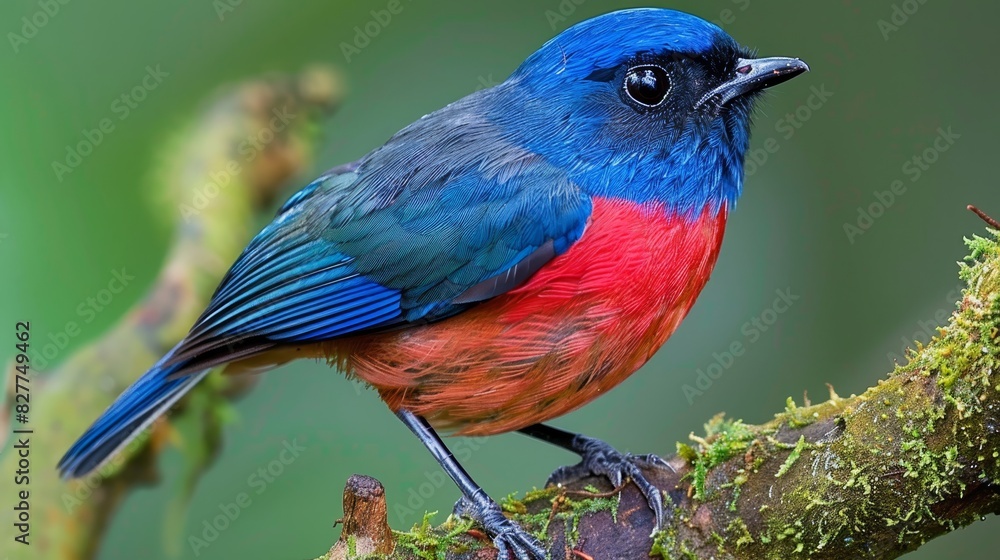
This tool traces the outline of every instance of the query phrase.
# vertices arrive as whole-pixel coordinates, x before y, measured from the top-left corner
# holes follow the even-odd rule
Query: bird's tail
[[[59,462],[58,468],[63,478],[67,479],[83,476],[102,466],[106,461],[130,442],[155,420],[162,415],[178,400],[194,387],[210,370],[195,372],[178,377],[170,377],[183,368],[183,364],[168,364],[173,349],[123,393],[117,399],[70,448]]]

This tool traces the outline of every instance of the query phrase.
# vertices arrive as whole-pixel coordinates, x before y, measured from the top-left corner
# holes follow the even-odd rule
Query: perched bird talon
[[[546,560],[547,554],[541,543],[512,521],[506,518],[501,509],[496,503],[489,499],[483,500],[475,506],[468,500],[464,498],[458,502],[464,505],[460,516],[471,518],[484,527],[498,552],[497,559],[511,558],[517,560]]]
[[[666,515],[662,491],[647,479],[642,470],[643,467],[656,469],[663,468],[673,472],[673,468],[661,458],[653,454],[639,455],[623,454],[605,442],[540,424],[521,429],[522,433],[553,444],[580,455],[582,461],[575,465],[562,467],[553,472],[547,483],[551,485],[564,485],[591,476],[605,476],[615,488],[619,488],[627,481],[631,481],[644,496],[655,517],[654,533],[664,526]]]

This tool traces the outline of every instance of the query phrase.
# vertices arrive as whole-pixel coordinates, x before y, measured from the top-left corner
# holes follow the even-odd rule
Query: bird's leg
[[[562,484],[595,475],[607,477],[616,488],[626,479],[631,479],[636,485],[645,497],[656,518],[654,533],[664,526],[665,516],[662,492],[643,475],[640,467],[648,467],[672,469],[669,464],[656,455],[640,455],[622,454],[605,442],[578,434],[568,432],[542,424],[536,424],[518,431],[522,433],[575,453],[581,456],[581,462],[576,465],[558,468],[549,478],[548,484]]]
[[[539,541],[504,516],[499,505],[487,495],[483,489],[479,487],[455,458],[438,435],[425,419],[406,410],[400,410],[397,415],[423,443],[462,492],[464,498],[456,508],[456,513],[468,516],[481,524],[491,536],[498,552],[497,559],[504,560],[511,558],[518,560],[546,560],[547,554]]]

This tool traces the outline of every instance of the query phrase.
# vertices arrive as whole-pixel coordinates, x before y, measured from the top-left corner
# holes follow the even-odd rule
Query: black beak
[[[763,90],[787,81],[809,70],[809,66],[800,59],[779,57],[756,59],[738,59],[735,72],[732,77],[709,92],[695,105],[696,109],[712,100],[720,107],[736,97]]]

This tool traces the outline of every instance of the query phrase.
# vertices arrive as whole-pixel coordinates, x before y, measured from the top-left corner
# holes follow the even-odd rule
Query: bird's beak
[[[789,80],[809,70],[809,66],[801,60],[796,58],[773,57],[756,59],[738,59],[735,72],[732,77],[709,92],[696,104],[695,108],[699,108],[709,101],[715,99],[719,108],[734,98],[771,87]]]

